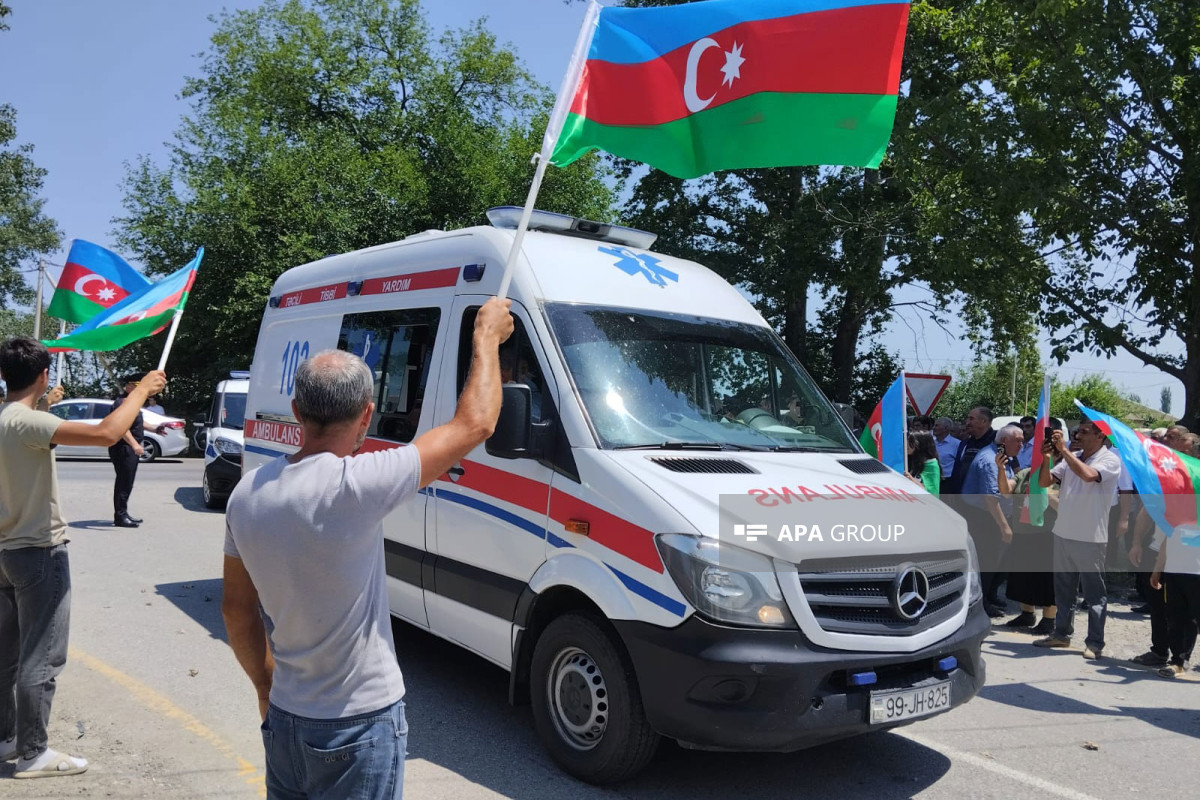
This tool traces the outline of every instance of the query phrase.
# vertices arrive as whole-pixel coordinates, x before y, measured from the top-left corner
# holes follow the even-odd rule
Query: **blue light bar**
[[[956,657],[952,656],[948,656],[941,659],[937,662],[937,669],[942,672],[948,672],[956,668],[958,663]]]
[[[463,267],[463,279],[467,282],[477,282],[481,280],[485,272],[486,264],[468,264]]]
[[[873,684],[877,682],[877,674],[873,671],[854,673],[849,676],[849,684],[853,686],[863,686]]]

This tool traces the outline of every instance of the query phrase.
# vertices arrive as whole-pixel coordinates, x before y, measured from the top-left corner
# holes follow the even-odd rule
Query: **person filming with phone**
[[[1107,610],[1105,575],[1109,513],[1115,497],[1121,472],[1121,461],[1117,454],[1105,446],[1106,436],[1093,421],[1085,420],[1077,427],[1076,436],[1081,449],[1078,455],[1069,449],[1061,431],[1051,430],[1042,451],[1054,468],[1039,472],[1039,485],[1049,488],[1054,482],[1060,485],[1058,515],[1053,530],[1053,558],[1055,600],[1059,610],[1053,634],[1033,642],[1038,647],[1061,648],[1070,647],[1074,624],[1074,607],[1077,587],[1081,582],[1088,616],[1088,630],[1085,642],[1084,658],[1100,659],[1105,645],[1104,632]]]

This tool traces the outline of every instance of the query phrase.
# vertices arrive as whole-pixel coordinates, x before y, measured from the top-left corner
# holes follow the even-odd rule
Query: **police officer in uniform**
[[[128,500],[132,491],[140,457],[144,451],[142,445],[144,431],[142,414],[139,412],[134,422],[119,441],[108,449],[109,456],[116,473],[113,496],[114,506],[114,523],[115,527],[136,528],[143,521],[128,515]],[[113,411],[122,403],[138,384],[143,376],[142,372],[125,376],[123,380],[123,394],[115,400],[112,406]]]

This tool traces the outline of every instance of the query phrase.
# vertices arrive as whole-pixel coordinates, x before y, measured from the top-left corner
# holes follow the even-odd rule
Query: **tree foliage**
[[[971,409],[978,406],[990,408],[995,415],[1035,416],[1044,376],[1049,372],[1034,349],[1026,349],[1001,358],[982,361],[969,367],[955,371],[950,385],[939,401],[933,413],[961,421]],[[1072,422],[1080,421],[1081,414],[1075,404],[1076,400],[1091,408],[1120,418],[1131,424],[1140,425],[1146,422],[1146,409],[1125,396],[1115,383],[1102,374],[1088,374],[1069,380],[1049,370],[1051,380],[1050,415]]]
[[[1200,60],[1200,3],[1196,0],[1016,0],[1006,3],[976,1],[939,4],[951,51],[972,55],[958,69],[963,85],[970,87],[979,116],[970,132],[986,174],[995,176],[994,202],[1021,208],[1024,228],[1004,246],[1014,274],[1029,274],[1044,287],[1043,318],[1053,329],[1054,356],[1059,362],[1075,351],[1111,354],[1121,349],[1181,380],[1186,388],[1185,420],[1195,422],[1200,414],[1200,285],[1196,276],[1200,253]],[[933,181],[960,173],[964,147],[932,148],[923,168]],[[980,227],[973,242],[992,242],[997,232]],[[953,205],[944,205],[944,214],[959,213]]]
[[[32,144],[17,145],[16,111],[12,106],[0,103],[0,303],[28,303],[34,295],[21,271],[21,265],[37,254],[54,250],[58,247],[59,233],[55,222],[43,213],[44,201],[40,196],[46,171],[36,166],[31,157],[33,150]],[[12,12],[7,5],[0,3],[0,31],[9,30],[4,18]]]
[[[176,135],[167,166],[141,159],[128,172],[120,241],[155,273],[182,266],[202,244],[207,251],[170,359],[174,387],[197,401],[228,369],[248,367],[262,313],[272,282],[287,268],[325,256],[398,239],[428,229],[483,223],[482,212],[492,205],[523,204],[533,172],[529,157],[539,150],[551,96],[533,81],[512,51],[500,45],[479,23],[435,36],[424,21],[418,0],[269,0],[254,10],[222,13],[199,76],[188,80],[182,92],[193,108]],[[609,216],[614,197],[594,158],[547,175],[538,206],[597,219]],[[160,342],[122,352],[122,359],[151,363]]]

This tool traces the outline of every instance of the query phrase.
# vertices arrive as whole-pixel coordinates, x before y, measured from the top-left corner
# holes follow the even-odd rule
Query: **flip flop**
[[[28,779],[63,776],[79,774],[87,770],[88,764],[87,760],[59,753],[54,753],[46,764],[38,769],[21,769],[21,761],[17,761],[17,770],[12,777],[18,779]],[[38,756],[34,763],[41,760],[42,756]]]

